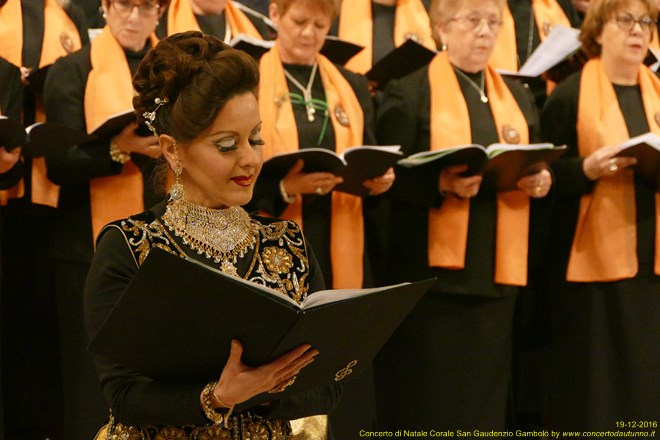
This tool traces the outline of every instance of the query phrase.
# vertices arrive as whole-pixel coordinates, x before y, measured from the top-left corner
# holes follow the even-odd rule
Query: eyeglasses
[[[137,4],[129,0],[115,0],[111,2],[117,10],[119,12],[123,14],[131,14],[134,8],[138,8],[139,15],[144,16],[156,16],[159,10],[160,5],[155,3],[145,2]]]
[[[448,21],[457,21],[461,23],[466,29],[471,31],[476,29],[480,27],[481,23],[485,21],[490,30],[494,32],[498,30],[502,23],[501,19],[494,17],[484,17],[477,15],[469,15],[462,17],[453,17]]]
[[[649,16],[643,16],[636,20],[631,14],[625,13],[627,14],[618,14],[614,20],[620,29],[625,31],[629,31],[634,28],[635,24],[639,23],[641,29],[645,32],[651,32],[654,26],[656,26],[656,21]]]

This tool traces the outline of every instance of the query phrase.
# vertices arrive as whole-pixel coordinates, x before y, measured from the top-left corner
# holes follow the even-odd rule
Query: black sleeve
[[[591,191],[594,183],[585,176],[582,167],[583,159],[579,157],[577,137],[577,118],[579,94],[580,72],[574,74],[558,85],[546,102],[541,114],[542,134],[542,139],[557,145],[566,145],[568,150],[562,157],[554,163],[552,167],[556,180],[553,184],[559,195],[580,196]]]
[[[527,122],[529,130],[529,143],[537,143],[542,141],[541,132],[540,120],[535,103],[535,99],[530,89],[520,82],[514,79],[504,78],[505,82],[511,91]]]
[[[582,19],[575,8],[573,4],[572,0],[557,0],[559,4],[563,10],[573,28],[580,28],[582,23]]]
[[[421,116],[423,112],[430,113],[429,97],[430,89],[428,83],[427,69],[423,69],[401,79],[390,81],[385,89],[382,102],[379,108],[377,122],[377,135],[379,143],[389,145],[401,145],[403,154],[407,156],[415,153],[429,150],[428,142],[422,141],[428,137],[422,135],[422,129]],[[388,194],[392,197],[422,207],[435,207],[440,206],[442,200],[438,188],[438,171],[432,167],[422,168],[411,168],[395,167],[396,179],[392,188]]]
[[[337,65],[336,66],[348,81],[352,88],[359,102],[363,112],[364,118],[364,122],[363,145],[375,145],[377,142],[375,132],[375,116],[374,103],[370,92],[368,79],[363,75],[351,72],[341,66]]]
[[[117,421],[129,425],[171,425],[204,424],[208,422],[201,409],[199,399],[204,383],[167,383],[155,381],[100,356],[95,356],[96,367],[104,394]],[[104,231],[99,240],[86,282],[84,298],[85,320],[88,336],[95,335],[136,272],[137,267],[123,234],[117,228],[110,228]]]
[[[21,119],[23,92],[23,87],[21,83],[21,76],[19,68],[13,65],[3,58],[0,58],[0,113],[5,116],[20,121]]]
[[[80,35],[81,39],[82,46],[88,45],[90,43],[88,29],[88,25],[85,13],[82,8],[72,2],[70,2],[65,8],[66,12],[74,23]]]
[[[56,123],[85,132],[87,132],[84,107],[85,88],[91,65],[89,59],[89,45],[78,52],[58,60],[49,70],[44,89],[46,117],[48,122]],[[63,151],[46,157],[48,176],[54,183],[62,185],[87,181],[93,178],[119,174],[121,166],[109,158],[109,141],[105,140],[74,146]]]
[[[0,114],[20,122],[22,109],[22,86],[20,78],[20,70],[4,59],[0,57]],[[6,189],[11,188],[17,184],[23,176],[24,168],[21,159],[8,171],[0,175],[0,189]]]

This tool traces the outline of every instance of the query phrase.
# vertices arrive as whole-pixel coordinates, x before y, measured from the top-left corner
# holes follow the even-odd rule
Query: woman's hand
[[[21,148],[16,148],[11,151],[7,151],[4,147],[0,147],[0,174],[3,174],[9,171],[18,161],[20,157],[21,152]]]
[[[546,196],[550,190],[552,183],[552,176],[548,169],[543,169],[543,170],[531,175],[526,176],[518,180],[517,185],[518,188],[523,191],[529,196],[533,198],[542,198]]]
[[[135,122],[132,122],[122,129],[120,133],[113,137],[111,141],[122,151],[128,153],[135,153],[144,155],[155,159],[161,156],[162,152],[156,136],[151,136],[145,137],[137,135],[135,131],[139,125]]]
[[[336,185],[342,183],[343,179],[331,173],[323,172],[303,173],[304,161],[300,158],[287,173],[283,180],[284,189],[291,197],[300,194],[312,194],[323,195],[331,192]]]
[[[302,345],[283,355],[270,363],[255,368],[251,368],[242,363],[241,358],[243,351],[243,346],[235,339],[231,344],[230,356],[221,374],[213,393],[219,401],[226,405],[231,406],[244,402],[261,393],[273,390],[286,384],[293,379],[303,368],[311,363],[319,352],[307,344]]]
[[[369,195],[373,196],[382,194],[388,191],[391,187],[395,179],[394,168],[390,168],[381,176],[366,180],[363,183],[363,187],[364,186],[370,190]]]
[[[635,158],[629,157],[613,157],[622,150],[620,146],[610,146],[599,149],[585,158],[583,162],[583,171],[587,178],[594,181],[602,177],[607,177],[612,176],[622,169],[628,167],[635,165],[637,162]]]
[[[476,196],[483,178],[481,175],[477,175],[466,177],[460,175],[468,169],[468,164],[464,164],[460,165],[453,165],[442,169],[439,175],[438,184],[439,191],[442,193],[452,193],[461,198],[470,198]]]

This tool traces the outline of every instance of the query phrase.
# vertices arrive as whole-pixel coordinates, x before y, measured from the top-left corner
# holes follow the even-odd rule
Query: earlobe
[[[159,136],[158,140],[162,152],[171,169],[174,170],[178,166],[180,166],[179,149],[177,145],[176,141],[173,137],[164,134]]]
[[[277,4],[275,2],[271,2],[269,5],[269,18],[277,25],[279,21],[279,12]]]

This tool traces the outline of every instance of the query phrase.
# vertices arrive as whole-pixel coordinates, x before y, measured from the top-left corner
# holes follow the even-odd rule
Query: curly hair
[[[156,107],[155,98],[167,98],[169,102],[158,109],[153,124],[158,134],[168,134],[181,143],[189,142],[211,125],[224,105],[235,96],[250,93],[257,95],[259,76],[258,67],[254,59],[244,52],[232,48],[213,36],[196,31],[190,31],[172,35],[164,39],[148,52],[142,61],[133,80],[133,84],[136,94],[133,99],[133,104],[140,122],[144,121],[143,113],[153,111]]]

